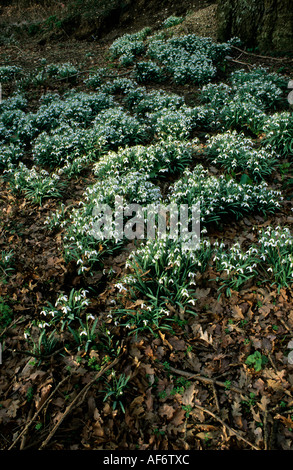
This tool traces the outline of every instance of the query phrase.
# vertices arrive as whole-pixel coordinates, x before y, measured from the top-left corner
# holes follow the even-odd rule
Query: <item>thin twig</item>
[[[41,354],[34,353],[30,351],[22,350],[7,348],[4,350],[11,352],[28,356],[35,357],[33,358],[46,359],[52,357],[64,350],[64,347],[62,347],[57,350],[45,355]]]
[[[263,420],[264,431],[263,436],[264,434],[264,450],[268,450],[268,413],[267,409],[265,409],[264,414],[264,422]]]
[[[70,376],[68,375],[60,382],[59,383],[54,390],[35,413],[31,420],[28,422],[23,430],[11,445],[8,450],[11,450],[16,444],[22,436],[26,434],[28,430],[31,425],[36,419],[40,413],[46,405],[52,398],[56,393],[61,386],[67,381]]]
[[[255,445],[244,438],[236,431],[228,425],[220,418],[212,412],[205,408],[199,405],[195,404],[193,404],[194,407],[200,410],[205,413],[209,414],[211,416],[219,422],[232,434],[236,436],[236,437],[244,442],[255,450],[260,450],[260,448],[256,446]]]
[[[17,324],[22,323],[20,322],[27,321],[21,317],[22,318],[17,318],[14,320],[6,327],[4,329],[0,334],[0,338],[10,329]]]
[[[267,355],[270,362],[276,374],[278,371],[278,370],[275,364],[274,363],[272,358],[269,352],[268,351]]]
[[[273,412],[279,411],[278,412],[277,414],[281,414],[292,413],[292,411],[291,409],[293,405],[293,400],[291,400],[286,406],[286,410],[281,410],[281,405],[279,404],[274,407],[270,410],[271,414]]]
[[[39,450],[43,450],[47,445],[54,435],[61,424],[77,403],[81,404],[81,397],[83,402],[85,398],[86,394],[91,386],[108,370],[118,363],[120,356],[113,361],[109,364],[101,369],[90,382],[83,387],[83,388],[76,396],[73,400],[67,407],[63,414],[39,448]],[[123,354],[124,350],[122,353]]]
[[[171,367],[169,367],[169,370],[174,373],[185,377],[189,380],[194,379],[210,385],[217,385],[221,387],[223,387],[227,389],[227,383],[223,382],[202,376],[197,374],[193,374],[193,375],[189,372],[181,370]],[[229,390],[239,393],[244,396],[245,396],[245,394],[242,389],[232,385],[229,385]]]
[[[235,46],[232,46],[232,48],[233,48],[244,54],[249,55],[263,59],[273,60],[280,61],[289,60],[291,61],[292,59],[286,57],[280,58],[273,57],[261,55],[250,52],[245,51]]]
[[[283,319],[279,318],[278,320],[282,323],[286,330],[291,333],[292,337],[293,335],[293,333],[291,328],[287,325]]]
[[[250,70],[252,66],[252,65],[245,62],[230,58],[228,59],[230,63],[231,62],[247,66]]]
[[[173,351],[173,347],[165,337],[165,335],[163,335],[163,334],[159,329],[158,331],[159,335],[163,342],[163,343],[167,345],[171,351]]]
[[[25,432],[22,433],[22,437],[20,446],[20,450],[23,450],[25,446],[27,438],[28,431],[28,427],[27,426]],[[27,420],[30,424],[32,419],[33,413],[33,402],[32,405],[31,405],[27,419]]]
[[[215,383],[213,383],[212,386],[214,396],[217,410],[217,411],[220,415],[220,408],[218,399],[217,394],[217,389],[216,391]]]

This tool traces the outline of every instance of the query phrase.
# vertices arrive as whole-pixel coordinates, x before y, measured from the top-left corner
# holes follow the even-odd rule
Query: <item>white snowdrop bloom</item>
[[[189,294],[187,290],[186,289],[182,289],[182,295],[185,297],[189,297]]]
[[[127,290],[122,283],[119,283],[114,286],[119,289],[119,292],[126,291],[127,291]]]
[[[68,306],[65,305],[61,307],[62,312],[65,314],[66,314],[71,311],[71,308]]]

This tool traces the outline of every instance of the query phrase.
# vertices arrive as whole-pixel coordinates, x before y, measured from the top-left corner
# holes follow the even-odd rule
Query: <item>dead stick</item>
[[[209,378],[201,376],[197,374],[192,374],[188,372],[184,371],[171,367],[168,369],[172,372],[185,377],[190,380],[192,379],[200,381],[207,384],[213,385],[217,385],[222,387],[227,388],[227,384],[223,382]],[[244,392],[240,388],[230,385],[228,390],[234,391],[243,395],[245,395]]]
[[[228,59],[230,63],[231,62],[247,66],[250,70],[251,67],[251,64],[249,64],[245,62],[230,58]]]
[[[100,370],[90,382],[83,387],[83,388],[77,395],[74,399],[67,407],[65,411],[59,420],[53,428],[45,440],[41,445],[38,450],[40,450],[44,449],[54,435],[61,424],[70,412],[74,406],[78,403],[81,397],[83,397],[82,399],[83,401],[86,395],[86,394],[89,389],[94,383],[98,379],[108,370],[113,367],[117,363],[121,356],[119,356],[113,361],[109,364]]]
[[[279,58],[267,56],[255,54],[255,53],[245,51],[235,46],[232,46],[232,48],[233,48],[244,54],[249,55],[260,58],[264,59],[280,61],[288,60],[291,61],[291,59],[287,57]]]
[[[26,320],[24,319],[21,317],[22,318],[17,318],[14,320],[5,328],[4,329],[0,334],[0,338],[1,337],[10,329],[17,324],[22,322]]]
[[[264,450],[268,450],[268,413],[267,409],[265,409],[264,414],[264,420],[263,424],[264,428]]]
[[[70,376],[66,376],[56,387],[54,390],[45,401],[42,405],[35,413],[31,420],[28,422],[23,430],[18,436],[8,449],[9,450],[11,450],[20,439],[27,431],[30,426],[35,420],[46,405],[48,401],[50,401],[55,394],[65,381],[67,381]]]
[[[279,318],[279,320],[283,325],[287,331],[291,333],[291,335],[293,334],[291,329],[290,328],[285,322],[283,319]]]
[[[193,406],[201,411],[210,415],[224,426],[230,433],[234,435],[241,440],[242,440],[251,447],[255,450],[260,450],[260,448],[259,448],[244,438],[236,431],[228,425],[220,418],[212,412],[207,409],[195,404]]]
[[[64,350],[64,347],[61,348],[49,354],[44,355],[40,354],[37,354],[30,351],[13,349],[9,348],[6,348],[6,351],[13,352],[13,353],[25,355],[33,357],[42,359],[46,359],[54,356]]]
[[[217,394],[217,389],[216,391],[215,383],[213,383],[212,386],[214,396],[217,410],[217,411],[220,415],[220,408],[218,399]]]
[[[26,431],[22,433],[22,438],[20,446],[20,450],[23,450],[25,446],[27,437],[28,430],[28,426],[26,430]],[[31,422],[32,417],[33,413],[33,403],[29,411],[28,418],[27,417],[28,422]]]
[[[267,353],[268,358],[276,374],[278,371],[278,370],[274,363],[270,354],[271,353]]]

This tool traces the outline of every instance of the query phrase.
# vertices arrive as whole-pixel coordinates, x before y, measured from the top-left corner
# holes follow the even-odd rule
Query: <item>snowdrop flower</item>
[[[71,308],[68,306],[65,305],[61,307],[62,312],[65,314],[66,314],[71,311]]]
[[[66,295],[62,295],[60,296],[59,296],[56,302],[55,306],[60,305],[61,302],[68,302],[68,297]]]
[[[119,290],[119,292],[126,291],[127,291],[127,290],[122,283],[118,283],[117,285],[116,283],[116,286]]]

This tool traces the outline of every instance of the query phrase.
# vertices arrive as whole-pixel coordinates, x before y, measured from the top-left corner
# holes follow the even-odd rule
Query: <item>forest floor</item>
[[[106,257],[103,271],[96,272],[93,277],[78,275],[75,262],[66,263],[63,256],[62,230],[51,233],[43,222],[62,202],[67,206],[77,206],[86,188],[96,180],[90,167],[71,180],[61,200],[49,199],[40,206],[34,205],[23,196],[15,195],[6,180],[0,180],[0,249],[15,253],[14,271],[0,283],[2,358],[0,384],[0,449],[97,450],[271,450],[292,450],[293,428],[293,366],[287,362],[287,345],[293,338],[293,294],[290,288],[280,290],[268,284],[251,283],[228,297],[224,293],[219,297],[216,273],[208,272],[211,282],[204,276],[198,280],[196,310],[196,316],[186,324],[182,312],[172,334],[160,330],[154,335],[146,331],[136,337],[127,335],[125,329],[113,326],[108,316],[113,298],[117,295],[115,286],[124,274],[127,255],[136,247],[133,241],[119,255]],[[47,357],[29,350],[24,336],[27,325],[39,316],[45,301],[54,299],[59,292],[69,292],[73,288],[90,289],[90,303],[86,311],[99,317],[99,325],[108,324],[112,335],[105,354],[97,349],[88,354],[68,348],[66,338],[59,349]],[[109,58],[108,49],[114,38],[126,31],[136,31],[145,26],[153,26],[156,12],[160,21],[177,11],[174,6],[167,10],[152,9],[152,15],[145,17],[138,11],[128,29],[121,27],[98,40],[89,41],[72,38],[39,42],[37,38],[0,45],[0,65],[18,65],[28,72],[38,67],[44,58],[49,63],[71,62],[81,70],[75,85],[76,90],[84,90],[84,80],[93,68],[106,66],[119,76],[125,76],[125,69]],[[238,240],[249,244],[254,241],[256,231],[271,224],[293,228],[290,173],[277,170],[270,178],[270,186],[281,191],[284,199],[279,210],[268,217],[253,214],[210,230],[210,239],[223,239],[229,243]],[[177,27],[180,33],[194,33],[215,38],[215,4],[205,5],[182,0],[188,14],[185,22]],[[267,57],[236,50],[224,73],[257,64],[282,73],[290,78],[292,59]],[[121,405],[114,408],[111,400],[103,400],[100,379],[110,371],[130,378]],[[197,103],[198,87],[193,85],[147,85],[147,89],[158,88],[183,96],[189,106]],[[49,91],[63,93],[72,87],[69,83],[55,83],[46,87],[34,86],[27,90],[30,109],[34,110],[41,95]],[[259,371],[246,363],[246,358],[255,351],[260,351],[266,360]],[[3,86],[2,97],[9,95],[10,88]],[[105,275],[111,269],[115,273],[112,277]],[[10,322],[4,326],[3,318],[10,318]]]

